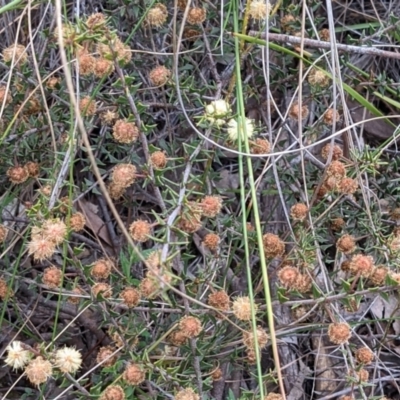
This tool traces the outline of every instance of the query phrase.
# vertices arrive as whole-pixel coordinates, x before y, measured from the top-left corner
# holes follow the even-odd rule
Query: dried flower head
[[[276,235],[271,233],[266,233],[268,234],[263,235],[263,246],[266,257],[273,258],[280,256],[279,257],[283,255],[285,251],[285,245],[283,241]]]
[[[73,348],[69,347],[64,347],[64,348],[57,350],[55,356],[55,366],[59,368],[62,372],[67,373],[74,373],[81,367],[82,361],[82,357],[81,353],[77,350]]]
[[[61,286],[61,284],[63,276],[62,270],[54,266],[50,266],[45,269],[43,273],[42,282],[50,288],[56,288]]]
[[[202,24],[205,20],[207,15],[206,9],[205,8],[193,7],[194,8],[190,8],[188,14],[187,18],[187,22],[192,25],[198,25]]]
[[[0,244],[5,242],[8,232],[8,231],[7,227],[1,224],[0,225]]]
[[[338,123],[340,120],[340,113],[336,110],[332,108],[328,108],[330,109],[327,109],[323,116],[323,120],[325,124],[330,126],[334,124],[334,123]]]
[[[299,275],[293,287],[293,289],[299,292],[300,293],[306,293],[310,291],[312,287],[312,281],[309,275],[305,274],[299,274]]]
[[[388,274],[388,268],[384,266],[380,265],[376,267],[375,267],[369,277],[370,282],[375,286],[380,286],[384,284],[387,276]]]
[[[72,205],[72,199],[69,198],[69,196],[64,196],[59,199],[60,204],[59,211],[64,214],[67,214],[70,209],[71,209]],[[51,191],[51,188],[50,189]]]
[[[108,60],[112,60],[116,59],[119,63],[128,63],[131,59],[132,55],[131,53],[131,49],[120,40],[119,37],[116,36],[110,39],[105,37],[104,43],[98,43],[96,49],[101,58],[104,58]]]
[[[221,290],[210,294],[208,297],[208,302],[207,304],[219,310],[224,311],[228,311],[230,307],[230,300],[229,296],[225,290]]]
[[[102,395],[101,400],[125,400],[125,393],[122,387],[118,385],[109,385],[105,390]]]
[[[360,382],[367,382],[369,379],[369,372],[363,368],[358,371],[355,371],[355,373],[358,378]]]
[[[352,235],[345,234],[339,238],[336,244],[338,251],[342,252],[345,254],[349,254],[353,252],[356,248],[356,244],[354,239]]]
[[[166,6],[163,4],[159,3],[155,5],[148,11],[146,18],[147,23],[152,27],[157,28],[161,27],[166,21],[168,17],[168,12]]]
[[[29,362],[25,369],[25,373],[30,382],[35,385],[39,385],[46,382],[50,376],[51,377],[53,372],[52,365],[49,361],[43,359],[43,357],[39,356]]]
[[[118,118],[118,113],[112,110],[106,110],[106,111],[100,114],[100,118],[103,124],[107,125],[109,126],[114,124],[114,123]]]
[[[144,262],[149,271],[156,270],[157,270],[160,268],[161,264],[161,251],[157,250],[150,253]]]
[[[114,348],[110,346],[105,346],[100,348],[96,358],[96,362],[100,364],[100,362],[103,367],[109,367],[114,365],[117,360],[117,355],[115,354],[113,355],[114,351],[115,353],[115,348]]]
[[[252,120],[248,118],[245,118],[242,123],[242,118],[238,116],[238,121],[235,119],[230,119],[227,124],[227,131],[230,141],[235,142],[240,138],[241,141],[243,141],[245,137],[249,138],[253,137],[254,131],[254,124]]]
[[[295,267],[289,265],[285,265],[282,269],[279,270],[277,275],[279,280],[281,284],[285,289],[292,290],[294,287],[299,277],[300,273],[299,269]]]
[[[150,223],[144,220],[137,220],[132,223],[129,228],[129,232],[133,240],[140,242],[145,242],[149,240],[149,236],[151,232],[151,227]]]
[[[106,283],[96,283],[93,287],[92,285],[91,291],[94,297],[96,298],[101,294],[102,297],[105,298],[110,298],[112,295],[112,290],[110,285]]]
[[[60,245],[64,241],[67,234],[67,227],[65,223],[59,219],[55,219],[51,220],[46,220],[43,224],[41,232],[42,236],[56,245]]]
[[[196,317],[190,316],[183,316],[179,322],[179,329],[186,337],[191,338],[197,337],[201,332],[203,328],[202,327],[201,321]]]
[[[14,296],[14,291],[8,286],[6,281],[4,279],[0,278],[0,299],[2,299],[4,301]]]
[[[207,233],[203,239],[203,242],[202,242],[205,248],[209,249],[210,251],[214,252],[218,249],[220,241],[220,237],[216,234],[212,233]]]
[[[328,333],[329,339],[332,343],[337,344],[342,344],[347,343],[351,336],[351,329],[350,327],[347,323],[344,322],[340,323],[333,323],[329,325],[328,329]]]
[[[290,214],[290,216],[294,219],[292,220],[302,221],[306,218],[308,211],[308,207],[303,203],[297,203],[291,207]]]
[[[330,80],[329,78],[324,71],[321,70],[313,67],[308,76],[308,82],[309,82],[311,86],[318,87],[322,88],[328,86]]]
[[[170,78],[172,74],[170,70],[164,66],[157,66],[150,71],[149,75],[149,79],[152,85],[157,86],[162,86],[166,84]]]
[[[174,399],[177,400],[200,400],[200,396],[194,392],[195,391],[191,388],[185,388],[187,389],[183,389],[176,393]]]
[[[24,182],[29,178],[29,174],[25,167],[19,166],[13,166],[15,167],[10,167],[7,171],[7,175],[10,181],[15,184],[20,184]]]
[[[86,222],[86,218],[85,217],[82,213],[78,212],[76,212],[70,216],[69,222],[69,226],[71,230],[75,232],[79,232],[83,230],[85,226]]]
[[[133,363],[128,364],[128,365],[123,373],[123,378],[128,384],[136,386],[137,385],[141,384],[145,379],[145,371],[142,365],[141,365],[134,363]]]
[[[400,220],[400,208],[394,208],[390,213],[390,217],[391,219],[396,221]]]
[[[374,358],[374,354],[368,347],[364,347],[356,350],[354,355],[357,362],[362,364],[365,365],[371,364]]]
[[[95,114],[97,110],[97,107],[95,102],[90,96],[86,96],[80,100],[79,106],[80,112],[81,112],[83,116],[91,116]]]
[[[353,194],[357,191],[358,187],[358,183],[357,180],[351,178],[345,177],[339,182],[338,187],[338,191],[343,194],[347,194],[348,195]]]
[[[32,239],[32,240],[28,245],[28,249],[29,255],[33,255],[34,260],[41,261],[50,257],[54,254],[56,246],[54,242],[49,240],[49,239],[42,236],[39,236]]]
[[[259,349],[263,349],[265,347],[269,340],[269,336],[268,335],[262,327],[258,326],[256,330],[256,338],[252,330],[243,332],[243,342],[245,346],[246,347],[250,349],[255,349],[256,342],[255,341],[257,338],[257,344],[259,348]]]
[[[29,362],[32,357],[32,353],[28,350],[25,349],[20,341],[13,341],[6,347],[7,355],[5,359],[6,364],[14,369],[19,369],[25,367]]]
[[[139,290],[133,287],[127,287],[121,292],[120,297],[123,299],[123,303],[129,307],[130,308],[135,307],[139,304],[141,295],[140,294]]]
[[[39,176],[39,170],[40,172],[39,164],[35,162],[29,161],[31,162],[27,162],[24,167],[28,173],[29,177],[31,177],[35,178]]]
[[[150,162],[153,168],[158,170],[161,169],[165,168],[165,167],[167,163],[167,158],[164,152],[162,151],[156,151],[150,155]]]
[[[114,200],[117,200],[121,198],[124,194],[126,190],[126,188],[119,185],[113,182],[109,182],[107,186],[107,189],[111,198]]]
[[[95,278],[96,279],[107,279],[109,276],[114,265],[112,261],[107,259],[101,259],[97,260],[92,267],[90,272],[91,276]]]
[[[83,290],[79,287],[76,287],[71,290],[71,291],[74,295],[75,296],[70,296],[67,301],[71,304],[75,304],[75,305],[79,304],[80,301],[83,294],[84,294]]]
[[[6,106],[8,104],[12,101],[12,97],[10,93],[10,90],[7,90],[7,87],[2,85],[0,85],[0,104],[1,106],[4,102]]]
[[[345,222],[343,218],[339,217],[335,218],[331,221],[331,229],[334,231],[339,231],[345,226]]]
[[[116,141],[120,143],[129,144],[136,141],[139,136],[139,130],[135,124],[135,123],[120,119],[116,121],[113,127],[113,136]]]
[[[253,303],[254,311],[256,313],[258,308],[257,304],[251,301],[249,297],[248,296],[244,296],[242,297],[237,297],[233,302],[232,307],[233,315],[240,320],[248,321],[251,320],[252,314],[251,312],[252,304]]]
[[[183,34],[184,39],[185,39],[192,42],[201,37],[201,32],[197,29],[190,27],[185,27]]]
[[[289,111],[289,117],[293,119],[294,120],[303,120],[307,118],[309,114],[308,106],[304,105],[300,106],[298,102],[294,102],[290,108]]]
[[[114,63],[110,60],[101,57],[96,59],[93,68],[93,72],[95,76],[99,78],[103,78],[108,76],[112,73],[113,73],[115,68]]]
[[[20,44],[13,44],[3,50],[2,54],[4,62],[9,63],[13,62],[15,66],[16,65],[21,65],[26,63],[28,59],[26,48],[26,47]]]
[[[221,99],[213,101],[211,101],[205,108],[205,114],[207,118],[223,118],[227,116],[231,111],[230,105],[225,100]]]
[[[160,293],[161,288],[159,280],[153,277],[147,277],[141,280],[139,287],[139,290],[142,296],[147,299],[153,299],[159,295]]]
[[[291,33],[295,31],[295,24],[297,20],[296,19],[292,14],[287,14],[283,16],[282,15],[281,22],[280,20],[281,24],[282,30],[287,33]]]
[[[222,198],[218,196],[205,196],[202,200],[200,204],[200,206],[202,210],[203,215],[210,218],[214,218],[221,210],[222,206]]]
[[[203,212],[201,206],[194,202],[188,202],[183,209],[178,222],[178,228],[187,233],[193,233],[199,230],[202,226],[201,221],[201,217]]]
[[[266,154],[270,153],[271,147],[270,143],[267,139],[257,138],[255,141],[250,143],[250,149],[253,155],[254,154]]]
[[[220,381],[222,379],[223,375],[223,373],[221,369],[219,368],[215,368],[212,372],[210,376],[214,383],[215,382]]]
[[[325,28],[319,31],[319,36],[322,41],[328,41],[329,43],[330,39],[330,34],[329,29]]]
[[[133,184],[135,180],[136,176],[137,169],[134,165],[130,164],[122,163],[124,164],[117,164],[114,168],[112,172],[112,176],[111,176],[113,183],[121,188],[126,188]]]
[[[370,256],[365,255],[361,254],[357,254],[352,257],[349,268],[350,268],[350,272],[354,275],[359,275],[366,278],[370,276],[374,267],[374,261],[372,257]]]
[[[265,20],[270,15],[272,8],[272,6],[268,0],[267,1],[263,0],[255,0],[251,2],[251,3],[249,11],[249,15],[255,20],[259,21],[260,20]]]
[[[46,87],[51,90],[52,90],[56,89],[59,85],[61,81],[62,80],[58,77],[52,76],[46,80]]]
[[[171,344],[177,347],[179,347],[183,345],[187,342],[188,338],[181,330],[175,330],[169,335],[168,340]]]
[[[327,176],[329,177],[333,177],[337,179],[343,179],[346,173],[345,165],[342,162],[335,160],[330,163],[327,169]]]
[[[89,16],[86,21],[86,25],[89,29],[93,31],[96,30],[101,30],[98,28],[103,28],[106,24],[106,18],[104,14],[102,13],[94,13]]]
[[[96,60],[86,49],[79,49],[77,53],[77,60],[79,67],[79,73],[83,76],[87,76],[93,73]]]

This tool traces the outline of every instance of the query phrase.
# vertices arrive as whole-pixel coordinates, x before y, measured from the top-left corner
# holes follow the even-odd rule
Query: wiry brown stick
[[[331,49],[331,44],[332,43],[313,39],[310,39],[287,35],[282,34],[268,33],[268,40],[277,42],[281,43],[300,44],[304,43],[304,47],[305,46],[323,49]],[[344,44],[336,43],[336,46],[338,50],[344,51],[349,53],[366,54],[388,58],[400,59],[400,53],[393,52],[389,51],[381,50],[375,47],[360,46],[348,45]],[[254,37],[258,37],[264,39],[267,37],[266,32],[249,31],[248,35]]]

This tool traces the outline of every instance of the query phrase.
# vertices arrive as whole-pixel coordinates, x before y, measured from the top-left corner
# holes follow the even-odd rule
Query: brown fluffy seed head
[[[198,25],[202,24],[205,20],[207,15],[206,9],[202,8],[194,7],[195,8],[190,8],[188,14],[187,18],[187,22],[192,25]]]
[[[29,255],[33,255],[34,260],[38,261],[42,261],[50,257],[54,254],[56,245],[55,243],[42,236],[36,236],[28,245],[28,251]]]
[[[105,283],[97,283],[91,287],[91,291],[94,297],[96,298],[101,294],[102,297],[105,298],[109,298],[112,296],[112,292],[111,287],[109,284]]]
[[[56,288],[60,287],[62,281],[63,273],[62,275],[62,270],[54,266],[50,266],[52,267],[49,267],[44,270],[42,280],[44,284],[51,288]]]
[[[338,189],[339,193],[346,194],[348,195],[353,194],[357,191],[358,187],[358,182],[354,179],[346,177],[340,181],[338,185]]]
[[[252,315],[251,311],[252,303],[247,295],[242,297],[237,297],[233,302],[232,307],[233,315],[240,320],[247,321],[251,320]],[[257,304],[253,302],[254,312],[256,313],[258,308]]]
[[[123,378],[127,383],[131,385],[136,386],[142,383],[145,379],[145,371],[142,365],[141,365],[134,363],[130,363],[127,367],[123,373]]]
[[[330,41],[330,34],[329,29],[325,28],[319,31],[319,36],[322,41]]]
[[[96,279],[107,279],[109,276],[114,265],[113,265],[112,261],[105,259],[100,259],[96,261],[92,267],[90,272],[91,276],[95,278]]]
[[[210,294],[208,297],[208,305],[222,311],[228,311],[230,307],[230,300],[229,296],[224,289]]]
[[[250,143],[250,149],[252,154],[266,154],[270,153],[271,147],[269,140],[258,138],[255,141]]]
[[[30,362],[25,369],[25,373],[29,381],[33,384],[37,386],[47,381],[49,377],[51,377],[53,372],[52,365],[49,361],[42,359],[44,358],[40,356],[30,361]]]
[[[134,241],[143,242],[147,242],[145,241],[149,240],[149,236],[151,232],[151,228],[150,223],[144,220],[137,220],[132,223],[129,228],[129,232],[131,236]]]
[[[103,58],[97,58],[93,67],[93,72],[95,76],[99,78],[103,78],[108,76],[112,73],[113,73],[115,68],[114,63],[110,60]]]
[[[124,120],[117,120],[114,125],[113,130],[113,136],[116,141],[120,143],[129,144],[136,141],[139,136],[139,130],[135,124],[135,123]]]
[[[121,198],[124,194],[126,190],[126,188],[119,185],[113,182],[109,182],[107,186],[107,189],[111,198],[114,200],[117,200]]]
[[[143,297],[147,299],[153,299],[157,297],[160,293],[161,287],[160,288],[160,283],[157,278],[151,277],[146,277],[140,282],[139,286],[139,290],[142,296]]]
[[[356,244],[354,239],[352,235],[345,234],[339,238],[336,244],[337,250],[345,254],[349,254],[353,252],[356,248]]]
[[[213,370],[210,376],[214,383],[215,382],[220,381],[222,379],[223,375],[223,373],[221,369],[219,368],[217,368]]]
[[[370,282],[375,286],[380,286],[384,284],[387,276],[388,274],[388,268],[384,266],[380,265],[373,269],[373,270],[369,278]]]
[[[283,396],[281,394],[275,393],[269,393],[268,395],[264,396],[264,400],[283,400]]]
[[[86,96],[80,100],[79,107],[80,111],[83,116],[91,116],[95,114],[97,110],[97,107],[95,101],[88,96]]]
[[[170,78],[172,74],[170,70],[164,66],[158,66],[156,67],[150,71],[149,75],[149,79],[152,85],[157,86],[162,86],[166,84]]]
[[[340,120],[340,113],[336,110],[332,108],[329,108],[325,113],[323,116],[323,120],[325,124],[331,126],[335,123],[338,123]]]
[[[296,18],[291,14],[285,14],[281,19],[281,26],[284,32],[287,33],[291,33],[295,31],[295,27],[294,26],[296,22]]]
[[[293,220],[302,221],[306,218],[308,211],[308,207],[303,203],[297,203],[291,207],[290,214]]]
[[[14,291],[9,287],[4,279],[0,278],[0,299],[4,300],[3,301],[10,298],[14,296]]]
[[[400,208],[394,208],[390,213],[390,217],[391,219],[396,221],[400,220]]]
[[[300,273],[299,269],[295,267],[291,266],[288,265],[279,270],[277,275],[279,280],[281,284],[285,289],[292,290],[294,287],[299,277]]]
[[[0,104],[1,106],[4,102],[6,106],[8,104],[12,101],[12,97],[9,90],[7,92],[7,90],[6,86],[0,86]]]
[[[310,291],[312,287],[312,281],[310,277],[306,274],[299,274],[299,275],[293,287],[293,289],[298,291],[300,293],[306,293]]]
[[[332,152],[332,160],[335,161],[340,159],[343,155],[343,151],[341,147],[335,144],[333,145],[329,143],[322,148],[321,153],[321,157],[325,160],[327,160],[331,152]]]
[[[96,63],[96,59],[91,55],[89,53],[86,49],[80,49],[77,53],[77,60],[79,67],[79,73],[83,76],[87,76],[93,73],[95,64]]]
[[[62,80],[58,77],[53,76],[46,80],[46,87],[52,90],[56,89],[61,81]]]
[[[123,303],[130,308],[135,307],[139,304],[140,300],[140,292],[135,288],[131,287],[127,287],[121,292],[120,296],[123,300]]]
[[[217,234],[211,233],[207,233],[203,239],[203,243],[204,247],[208,249],[213,252],[215,252],[218,248],[220,242],[220,238]]]
[[[162,151],[157,151],[153,153],[152,153],[150,157],[150,162],[153,168],[158,170],[161,169],[165,168],[165,167],[167,163],[167,158],[164,152]]]
[[[222,206],[222,201],[221,197],[217,196],[205,196],[203,200],[201,201],[200,206],[202,210],[203,215],[210,218],[214,218],[221,210]]]
[[[181,330],[175,330],[169,335],[168,340],[171,344],[177,347],[179,347],[183,345],[187,342],[188,338]]]
[[[74,296],[70,296],[67,301],[71,304],[77,305],[78,304],[79,304],[81,298],[84,293],[82,289],[78,287],[76,287],[71,290],[71,292],[76,295]]]
[[[347,323],[341,322],[343,323],[333,323],[329,325],[328,329],[328,333],[329,339],[332,343],[340,345],[341,344],[347,343],[351,336],[351,331],[350,327]]]
[[[114,57],[118,62],[127,63],[130,61],[132,56],[130,48],[122,42],[117,36],[110,39],[105,37],[104,42],[106,43],[98,43],[96,50],[100,57],[109,60],[114,60]]]
[[[374,358],[374,354],[368,347],[364,347],[356,350],[354,356],[355,354],[355,358],[358,363],[365,365],[371,364]]]
[[[65,240],[67,233],[67,226],[62,220],[58,219],[52,220],[46,220],[43,224],[41,232],[42,236],[56,245],[60,245]]]
[[[13,62],[15,66],[16,65],[21,65],[26,63],[28,59],[26,48],[25,46],[18,44],[13,44],[3,50],[2,54],[4,62],[9,63]]]
[[[269,341],[269,337],[265,330],[259,326],[258,326],[256,330],[256,339],[255,337],[252,330],[243,332],[243,342],[246,348],[251,349],[255,349],[255,338],[257,341],[258,347],[259,349],[263,349]]]
[[[25,168],[29,175],[29,177],[33,177],[35,178],[39,176],[39,170],[40,172],[39,164],[35,162],[29,161],[31,162],[27,162],[24,167]]]
[[[109,126],[114,124],[114,123],[118,118],[118,114],[114,111],[110,110],[106,110],[106,111],[100,114],[100,118],[103,123],[104,124]]]
[[[339,231],[345,226],[345,222],[343,218],[339,217],[335,218],[331,221],[331,229],[334,231]]]
[[[185,39],[188,41],[194,41],[201,36],[201,34],[198,30],[193,28],[185,27],[183,34],[184,39]]]
[[[86,21],[86,26],[91,30],[100,30],[106,23],[106,18],[104,14],[102,13],[94,13],[89,16]]]
[[[131,164],[127,164],[119,164],[115,166],[112,172],[111,179],[114,184],[121,188],[126,188],[133,184],[135,180],[137,170],[135,166]]]
[[[249,11],[249,14],[254,20],[259,21],[265,20],[270,14],[272,9],[272,5],[270,4],[268,0],[267,1],[263,0],[255,0],[251,2],[251,3]]]
[[[59,368],[61,372],[66,373],[75,373],[81,367],[82,361],[82,356],[80,352],[74,348],[70,347],[64,347],[64,348],[57,350],[55,356],[55,365]]]
[[[364,369],[360,369],[359,371],[355,371],[356,374],[360,382],[367,382],[369,379],[369,373],[368,371]]]
[[[29,174],[25,167],[19,166],[15,166],[9,168],[6,173],[10,181],[15,184],[20,184],[24,182],[29,178]]]
[[[308,82],[309,82],[311,86],[322,88],[328,86],[328,85],[330,81],[329,77],[322,71],[316,68],[313,68],[309,74],[308,77]]]
[[[116,354],[112,355],[115,351],[114,347],[109,346],[105,346],[100,348],[96,358],[96,362],[98,363],[102,363],[101,366],[104,367],[109,367],[114,365],[117,360],[117,356]]]
[[[0,224],[0,243],[4,243],[7,236],[8,231],[7,227],[3,226],[5,225]]]
[[[285,250],[285,245],[283,241],[276,235],[271,233],[266,233],[268,234],[263,235],[263,246],[265,255],[270,258],[280,257],[284,254]]]
[[[79,232],[83,230],[86,223],[86,219],[84,215],[82,213],[78,212],[77,212],[73,214],[72,214],[69,221],[69,226],[71,230],[75,232]]]
[[[289,117],[293,119],[294,120],[298,120],[299,118],[302,120],[304,120],[309,115],[309,111],[307,106],[305,105],[300,106],[298,102],[294,102],[296,103],[293,103],[289,110]]]
[[[168,16],[168,12],[166,6],[163,4],[159,3],[155,5],[148,11],[147,17],[146,15],[146,20],[149,26],[156,28],[158,28],[162,26],[167,20]]]
[[[175,394],[174,400],[200,400],[200,396],[194,392],[195,391],[191,388],[187,388],[182,390],[181,390]]]
[[[117,385],[109,385],[105,390],[102,395],[101,400],[125,400],[125,395],[124,391],[121,386]]]
[[[193,233],[199,230],[202,226],[201,221],[202,212],[202,207],[198,203],[192,202],[188,202],[188,204],[183,208],[182,213],[179,218],[178,224],[178,228],[187,233]]]
[[[374,261],[372,257],[370,256],[365,255],[361,254],[357,254],[352,257],[349,268],[350,268],[350,272],[354,275],[359,275],[366,278],[369,277],[373,270],[374,266]]]
[[[193,338],[198,336],[201,332],[203,328],[202,327],[201,321],[196,317],[190,316],[184,316],[179,322],[179,329],[182,333],[184,335],[189,338]]]
[[[327,176],[329,177],[333,177],[337,179],[343,179],[346,173],[345,165],[342,162],[335,160],[330,163],[327,169]]]

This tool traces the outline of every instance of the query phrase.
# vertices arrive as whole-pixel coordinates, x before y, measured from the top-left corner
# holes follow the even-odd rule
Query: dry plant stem
[[[304,39],[294,36],[272,33],[268,32],[268,39],[271,41],[275,41],[279,43],[302,44],[309,47],[324,49],[331,49],[331,42],[326,42],[313,39],[304,38]],[[365,54],[383,57],[386,58],[400,59],[400,53],[397,53],[383,50],[373,47],[368,47],[349,45],[341,44],[337,43],[336,45],[337,49],[348,53]],[[250,36],[265,39],[267,36],[265,32],[249,31],[248,34]]]

